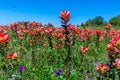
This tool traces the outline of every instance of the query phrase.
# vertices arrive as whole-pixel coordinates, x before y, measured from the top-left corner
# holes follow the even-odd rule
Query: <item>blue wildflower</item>
[[[20,72],[22,73],[24,70],[24,66],[21,66],[19,69]]]
[[[61,71],[61,70],[62,69],[58,68],[57,72],[55,72],[54,76],[56,76],[60,75]]]

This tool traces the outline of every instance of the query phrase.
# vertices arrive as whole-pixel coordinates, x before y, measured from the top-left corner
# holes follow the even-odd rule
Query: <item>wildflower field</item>
[[[49,23],[46,25],[41,25],[43,24],[32,21],[34,22],[20,22],[11,24],[8,26],[1,26],[0,29],[0,80],[120,80],[120,30],[118,30],[114,29],[112,25],[108,23],[104,28],[103,30],[97,29],[93,29],[87,28],[85,27],[81,29],[72,24],[69,24],[70,16],[70,12],[65,10],[60,13],[61,24],[61,28],[56,28],[53,24]]]

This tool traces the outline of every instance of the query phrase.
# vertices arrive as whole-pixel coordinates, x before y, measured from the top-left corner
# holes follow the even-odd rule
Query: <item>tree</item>
[[[93,21],[95,25],[102,25],[104,21],[104,18],[100,16],[98,16],[94,18]]]
[[[120,26],[120,15],[116,16],[110,19],[109,22],[110,23],[114,26]]]
[[[104,21],[104,18],[100,16],[96,16],[95,18],[91,19],[89,19],[86,23],[87,26],[96,26],[103,25]]]

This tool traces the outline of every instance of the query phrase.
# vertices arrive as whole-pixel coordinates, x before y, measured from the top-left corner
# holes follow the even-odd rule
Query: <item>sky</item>
[[[87,21],[88,19],[93,18],[97,16],[101,16],[103,17],[105,21],[107,21],[111,18],[120,14],[120,0],[0,0],[0,25],[8,25],[13,22],[24,21],[31,21],[42,22],[44,24],[51,23],[55,25],[56,27],[60,27],[61,24],[60,21],[59,15],[62,10],[66,10],[70,11],[71,17],[69,23],[71,23],[77,25],[77,24],[79,25],[83,22]]]

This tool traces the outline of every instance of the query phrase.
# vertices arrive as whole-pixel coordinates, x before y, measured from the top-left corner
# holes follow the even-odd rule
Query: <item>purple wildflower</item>
[[[19,69],[20,72],[22,73],[24,70],[24,66],[21,66]]]
[[[58,68],[57,72],[55,72],[54,76],[56,76],[60,75],[61,71],[61,70],[62,69]]]

